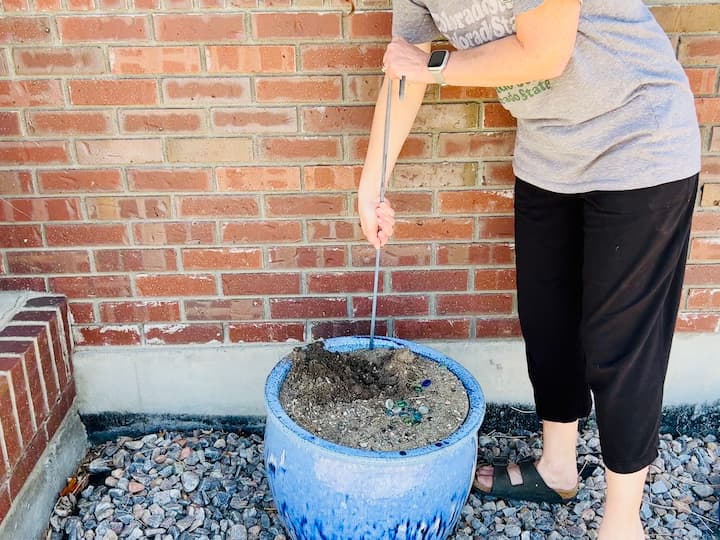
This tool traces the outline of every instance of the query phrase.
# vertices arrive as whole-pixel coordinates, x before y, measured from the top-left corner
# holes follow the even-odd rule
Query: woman
[[[639,510],[649,463],[655,460],[664,381],[682,284],[700,161],[700,140],[692,94],[667,38],[641,0],[393,0],[393,38],[384,55],[385,80],[407,79],[405,99],[393,98],[387,161],[390,172],[413,123],[428,84],[497,87],[500,101],[518,120],[515,154],[515,226],[518,308],[537,413],[543,424],[543,455],[536,464],[478,467],[475,488],[501,497],[550,502],[569,502],[577,491],[576,446],[578,419],[589,415],[593,397],[608,485],[599,540],[644,539]],[[376,106],[369,146],[359,188],[359,212],[364,235],[378,249],[388,241],[394,226],[394,211],[387,201],[380,203],[380,193],[386,90],[382,89]],[[432,41],[445,37],[456,50],[430,55]]]

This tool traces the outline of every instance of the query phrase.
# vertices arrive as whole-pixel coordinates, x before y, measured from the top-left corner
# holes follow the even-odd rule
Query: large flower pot
[[[295,540],[425,540],[444,539],[453,531],[472,484],[477,456],[477,434],[485,412],[485,402],[480,386],[471,374],[458,363],[433,349],[399,339],[375,337],[377,348],[408,348],[418,355],[445,366],[462,381],[469,398],[469,412],[463,424],[450,436],[431,445],[398,452],[362,450],[339,445],[322,439],[299,426],[284,411],[279,399],[281,387],[291,367],[291,362],[286,356],[276,365],[267,378],[265,389],[267,420],[265,431],[265,463],[268,480],[277,509],[290,537]],[[369,337],[330,338],[324,343],[328,350],[342,352],[369,348]]]

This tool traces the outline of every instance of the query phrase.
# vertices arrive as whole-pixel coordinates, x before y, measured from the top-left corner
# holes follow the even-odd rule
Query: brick
[[[48,17],[35,17],[15,16],[0,18],[0,43],[8,44],[29,43],[42,43],[51,41],[51,24]]]
[[[488,100],[497,100],[498,97],[495,89],[488,87],[473,87],[451,86],[444,86],[440,88],[439,96],[441,100],[477,100],[481,101]]]
[[[682,36],[680,42],[678,53],[678,58],[681,63],[686,66],[717,66],[720,62],[720,38],[716,35],[710,35],[708,36]]]
[[[433,203],[433,195],[430,193],[410,193],[397,192],[390,194],[387,200],[391,201],[397,214],[427,214],[432,213]]]
[[[169,325],[145,325],[145,338],[147,344],[156,345],[195,344],[223,343],[223,329],[222,325],[216,324],[173,324]]]
[[[199,47],[185,47],[110,47],[109,54],[111,72],[117,74],[176,74],[199,73],[201,69],[200,51]]]
[[[183,139],[166,139],[168,161],[173,162],[202,163],[235,162],[251,161],[253,157],[252,140],[248,138],[187,138]]]
[[[0,482],[0,522],[2,522],[7,514],[10,510],[12,502],[10,495],[9,486],[9,482],[4,483]],[[4,462],[2,466],[4,471],[6,470]],[[0,461],[3,461],[1,455],[0,457]],[[3,474],[2,479],[5,475]]]
[[[225,41],[244,42],[246,37],[244,14],[224,13],[220,14],[178,14],[154,15],[155,37],[161,41],[180,41],[187,42],[208,41],[212,42]]]
[[[345,71],[355,73],[362,70],[373,70],[378,71],[381,65],[385,49],[385,45],[371,44],[356,44],[338,45],[326,43],[321,45],[310,45],[302,46],[300,50],[301,63],[303,70],[340,72]]]
[[[714,94],[716,90],[718,77],[718,68],[713,67],[711,68],[686,68],[686,73],[688,77],[692,91],[696,95],[707,95]]]
[[[710,145],[710,152],[720,152],[720,129],[717,127],[713,127],[711,140]]]
[[[383,80],[383,76],[369,74],[357,75],[350,74],[346,77],[347,85],[345,95],[346,101],[351,102],[360,102],[375,103],[377,99]]]
[[[417,316],[430,316],[430,296],[422,295],[379,295],[377,300],[376,315],[382,317]],[[372,299],[368,297],[353,297],[353,316],[358,317],[370,317],[372,310]]]
[[[290,73],[296,71],[295,54],[295,47],[290,45],[223,45],[219,46],[206,46],[206,64],[208,73],[236,73],[240,74],[251,73]]]
[[[512,116],[508,110],[498,103],[484,103],[482,109],[483,127],[487,129],[515,128],[518,125],[516,119]]]
[[[61,41],[66,42],[86,41],[90,42],[105,41],[115,42],[122,41],[142,41],[149,38],[149,26],[146,16],[122,15],[92,16],[88,15],[80,16],[58,16],[56,20]]]
[[[123,297],[127,297],[132,295],[130,280],[129,276],[125,275],[94,275],[96,276],[73,277],[54,277],[50,278],[50,286],[52,291],[64,294],[70,298]]]
[[[257,102],[275,102],[285,104],[289,102],[320,102],[339,101],[342,97],[342,78],[335,76],[304,76],[300,77],[255,77],[255,98]]]
[[[472,315],[495,314],[510,314],[513,310],[513,294],[462,294],[444,295],[442,294],[437,296],[437,315]]]
[[[177,244],[184,245],[211,244],[215,242],[214,224],[210,223],[194,222],[187,223],[183,222],[175,222],[171,223],[142,223],[133,225],[133,235],[135,243],[143,245],[160,245]]]
[[[477,163],[431,163],[420,165],[397,165],[391,186],[395,189],[418,188],[466,187],[475,186],[477,176]]]
[[[87,252],[83,251],[54,251],[29,251],[7,252],[8,267],[11,272],[17,274],[86,273],[90,272],[90,261]]]
[[[484,162],[483,169],[482,184],[488,186],[513,186],[515,181],[514,171],[512,167],[512,162],[509,161],[505,162]]]
[[[347,210],[345,197],[341,195],[279,195],[273,196],[269,195],[265,197],[266,215],[270,217],[283,216],[320,216],[325,215],[334,216],[344,214]]]
[[[720,327],[720,315],[716,314],[682,313],[680,313],[675,326],[676,332],[716,333]]]
[[[242,295],[246,296],[289,294],[299,294],[301,291],[301,281],[299,273],[279,273],[256,272],[254,273],[228,274],[222,274],[222,282],[223,294],[228,295],[237,296]]]
[[[116,302],[103,302],[99,304],[100,312],[100,317],[103,322],[112,323],[137,323],[171,321],[176,321],[180,319],[180,309],[179,302],[175,301],[120,301]]]
[[[720,157],[710,156],[704,155],[701,159],[701,167],[700,176],[701,180],[710,181],[720,180]]]
[[[419,220],[406,220],[400,219],[396,221],[395,230],[395,238],[399,240],[446,240],[450,239],[459,240],[469,240],[473,238],[473,220],[462,218],[426,218]]]
[[[66,0],[67,6],[69,11],[89,11],[95,8],[95,0]]]
[[[222,299],[200,300],[188,300],[184,302],[184,309],[185,315],[188,320],[232,320],[230,321],[261,319],[264,317],[263,299],[241,298],[243,299]]]
[[[250,103],[251,91],[249,78],[235,78],[207,77],[202,79],[186,78],[165,78],[162,83],[163,102],[167,104],[212,104],[231,103],[236,106]]]
[[[715,5],[678,5],[676,6],[654,6],[650,9],[655,18],[667,33],[686,33],[709,32],[716,31],[720,24],[720,12]]]
[[[0,46],[0,76],[7,77],[10,73],[10,71],[5,53],[5,49]]]
[[[691,289],[688,293],[686,308],[692,310],[720,310],[720,288],[709,289]]]
[[[42,234],[40,225],[0,225],[0,247],[5,248],[29,248],[42,246]]]
[[[307,297],[297,297],[295,298],[272,298],[269,300],[270,304],[270,314],[273,319],[300,319],[304,320],[308,318],[324,318],[347,317],[347,300],[344,298],[337,298],[325,297],[321,298]]]
[[[24,450],[22,457],[12,471],[9,482],[10,493],[13,500],[21,490],[34,467],[38,462],[43,452],[47,446],[47,439],[44,431],[38,431],[35,435],[30,443]]]
[[[63,393],[48,417],[45,424],[45,438],[50,441],[62,423],[71,407],[76,395],[74,385],[70,385]]]
[[[720,235],[720,213],[703,212],[694,214],[692,223],[691,234],[704,234],[706,233]]]
[[[271,244],[282,243],[296,243],[302,241],[302,226],[298,220],[286,221],[273,220],[271,221],[235,221],[222,225],[222,242],[229,243],[267,243]]]
[[[27,0],[5,0],[3,3],[3,10],[10,12],[18,12],[22,11],[27,12],[29,9],[29,4]]]
[[[307,285],[307,292],[312,294],[317,293],[346,293],[369,292],[373,292],[373,283],[374,273],[370,272],[342,272],[336,271],[331,273],[310,273],[305,276],[305,280]],[[382,283],[383,279],[380,275],[379,291],[383,290]]]
[[[53,112],[37,111],[29,111],[27,115],[27,128],[29,133],[33,135],[81,134],[108,134],[113,131],[112,122],[109,112],[74,111],[57,111]]]
[[[19,113],[15,112],[0,112],[0,137],[4,137],[17,136],[21,135]]]
[[[391,272],[391,290],[397,292],[414,292],[437,291],[464,291],[468,290],[468,270],[403,270]]]
[[[171,274],[163,274],[161,275],[137,275],[135,279],[138,295],[154,297],[157,296],[167,296],[171,297],[182,296],[216,295],[217,293],[215,280],[214,276],[205,274],[187,274],[183,275]]]
[[[44,380],[41,369],[42,365],[34,347],[28,347],[26,343],[20,345],[25,348],[25,353],[17,352],[21,359],[31,405],[33,409],[33,415],[37,426],[39,426],[47,415],[49,410]],[[43,325],[41,335],[45,336]],[[47,347],[47,338],[45,338],[45,347]],[[37,327],[33,326],[34,330]],[[40,351],[39,346],[37,351]]]
[[[21,165],[26,166],[30,164],[61,164],[70,162],[68,150],[67,142],[63,141],[29,141],[25,142],[15,141],[0,141],[0,165]]]
[[[369,335],[371,331],[369,320],[334,320],[330,321],[310,321],[310,339],[315,340],[341,336],[348,336]],[[388,334],[387,327],[387,321],[381,319],[376,321],[375,331],[377,336],[383,336]]]
[[[399,319],[395,321],[395,335],[405,339],[412,340],[421,339],[425,340],[430,339],[468,339],[470,336],[470,322],[466,319],[437,319],[433,320],[421,319]]]
[[[700,206],[705,207],[716,207],[720,206],[720,183],[705,183],[702,187],[702,195],[701,199]]]
[[[477,269],[474,274],[475,290],[508,290],[516,288],[515,269]]]
[[[0,206],[0,219],[11,222],[34,221],[73,221],[81,219],[79,203],[81,201],[77,198],[14,198],[6,200],[4,205]]]
[[[228,109],[212,110],[212,124],[216,131],[224,132],[255,133],[294,133],[298,131],[297,113],[294,107],[261,107],[259,108]]]
[[[469,191],[460,191],[442,192],[438,193],[439,206],[441,214],[472,213],[512,213],[514,205],[513,191],[509,190],[505,191],[491,190],[477,190]]]
[[[86,202],[88,218],[95,220],[114,220],[141,219],[170,217],[170,197],[87,197]]]
[[[183,268],[186,270],[213,270],[256,269],[262,268],[262,253],[260,249],[254,248],[222,248],[206,249],[197,248],[193,249],[182,249]]]
[[[234,343],[249,342],[278,342],[297,341],[301,342],[305,340],[304,324],[300,323],[281,323],[269,322],[263,323],[237,323],[229,325],[228,329],[230,342]]]
[[[358,222],[351,222],[348,220],[309,220],[307,223],[308,235],[308,240],[312,242],[319,242],[330,241],[334,242],[341,241],[358,241],[364,239]]]
[[[21,48],[15,47],[12,52],[17,75],[76,75],[101,74],[106,72],[104,53],[100,47],[81,47]]]
[[[301,187],[300,180],[300,167],[294,167],[218,167],[216,171],[218,190],[222,192],[245,191],[299,191]]]
[[[138,345],[141,341],[141,335],[138,327],[134,326],[76,326],[73,327],[75,343],[79,346],[94,346],[117,345],[121,346]]]
[[[211,216],[216,217],[248,217],[259,216],[259,207],[257,197],[251,196],[187,196],[176,198],[179,215],[185,217]]]
[[[331,107],[323,107],[302,108],[302,119],[303,131],[313,133],[335,133],[368,132],[372,123],[373,113],[373,107],[365,106],[343,107],[345,106]]]
[[[37,428],[35,421],[34,412],[31,407],[31,403],[26,379],[23,367],[23,363],[20,357],[0,357],[0,379],[4,379],[12,390],[12,398],[13,410],[10,412],[16,417],[16,422],[23,445],[28,444]]]
[[[82,223],[84,224],[66,225],[45,225],[46,237],[48,246],[53,246],[124,245],[128,244],[128,237],[125,225],[119,224],[94,224]]]
[[[146,79],[100,80],[85,80],[80,79],[67,81],[71,103],[75,105],[104,105],[108,106],[119,105],[131,105],[135,106],[148,105],[154,105],[158,103],[157,90],[157,81]]]
[[[273,12],[271,13],[255,13],[251,15],[252,36],[257,39],[268,39],[289,38],[300,41],[310,39],[330,39],[342,37],[341,16],[337,13],[285,12]]]
[[[62,4],[60,0],[36,0],[34,4],[36,9],[39,11],[60,11],[63,9]]]
[[[303,168],[304,178],[304,186],[306,191],[352,191],[356,190],[359,184],[362,168],[358,166],[335,165],[337,166],[307,166]]]
[[[432,149],[433,141],[431,135],[425,135],[411,134],[406,140],[401,150],[399,157],[400,160],[424,158],[428,158],[432,156]],[[352,159],[364,160],[367,152],[369,139],[365,136],[353,136],[349,136],[350,154]],[[421,167],[425,167],[431,169],[439,165],[448,165],[446,164],[428,164],[424,163],[420,165],[415,164],[408,166],[412,169],[416,170]],[[408,165],[399,164],[395,169],[395,175],[400,176],[404,175]]]
[[[168,192],[211,191],[211,172],[206,169],[179,169],[139,169],[127,171],[129,188],[133,191],[155,191]]]
[[[391,244],[384,246],[381,252],[381,267],[402,266],[429,266],[432,261],[432,246],[428,244]],[[375,266],[376,249],[368,244],[358,246],[352,246],[352,266]]]
[[[18,425],[13,410],[13,406],[9,381],[4,377],[0,377],[0,425],[4,438],[4,445],[10,470],[12,470],[22,455],[22,443]]]
[[[14,81],[0,81],[0,107],[10,107],[14,108],[25,107],[48,106],[62,106],[64,103],[63,93],[59,80],[16,80]]]
[[[513,228],[513,219],[510,215],[509,217],[502,216],[498,217],[485,217],[478,219],[478,237],[483,240],[498,239],[506,240],[513,238],[514,231]]]
[[[96,268],[98,272],[148,272],[157,271],[159,272],[177,270],[176,254],[174,250],[170,249],[112,249],[108,250],[96,250],[95,255]]]
[[[0,195],[17,195],[33,193],[32,177],[30,172],[19,170],[15,171],[9,170],[0,171]]]
[[[200,111],[175,109],[170,111],[119,111],[119,118],[120,127],[123,132],[134,133],[152,133],[197,132],[205,131],[204,114]]]
[[[0,278],[0,291],[7,291],[28,290],[44,292],[46,290],[46,286],[44,278],[21,278],[14,277],[10,278]]]
[[[267,267],[274,269],[325,268],[344,267],[346,264],[346,257],[345,248],[328,246],[324,247],[300,246],[281,246],[268,249],[267,262]]]
[[[441,157],[482,157],[509,156],[513,154],[515,136],[514,132],[504,132],[488,133],[483,132],[479,133],[459,133],[455,134],[445,133],[440,133],[438,141],[439,149],[437,154]]]
[[[354,13],[352,17],[349,17],[348,22],[349,37],[353,39],[372,39],[389,40],[391,36],[392,14],[386,11],[382,12],[371,11],[367,12],[362,12]]]
[[[516,338],[521,336],[521,331],[519,321],[515,318],[500,318],[498,319],[478,319],[475,323],[476,328],[475,333],[477,338],[508,338],[512,337]]]
[[[440,265],[470,265],[474,266],[485,265],[507,265],[514,264],[515,259],[514,254],[514,245],[505,243],[475,243],[471,244],[449,244],[437,246],[437,263]]]
[[[261,137],[259,143],[260,158],[267,161],[288,160],[301,160],[315,162],[325,159],[330,160],[337,160],[342,159],[342,146],[340,137]]]
[[[706,260],[710,261],[715,260],[720,260],[720,238],[693,238],[691,241],[689,260],[696,261]]]
[[[720,123],[720,98],[696,98],[695,103],[699,124],[711,124]]]
[[[120,191],[122,187],[121,172],[117,169],[104,169],[92,170],[84,169],[74,170],[68,169],[66,170],[51,170],[38,172],[38,183],[41,192],[46,193],[60,192],[65,193],[75,192],[79,193],[101,191]]]
[[[69,307],[75,324],[87,324],[96,322],[93,305],[92,303],[78,302],[72,302]]]
[[[162,141],[158,139],[109,139],[107,140],[76,140],[75,145],[78,158],[78,163],[94,165],[111,164],[125,164],[158,163],[163,162],[163,156]]]

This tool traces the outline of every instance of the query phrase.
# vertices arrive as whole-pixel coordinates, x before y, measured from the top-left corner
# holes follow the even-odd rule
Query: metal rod
[[[381,176],[380,195],[380,202],[384,201],[386,179],[387,173],[387,160],[391,110],[393,79],[387,79],[387,95],[385,116],[384,123],[384,133]],[[380,259],[381,252],[380,248],[376,248],[376,253],[374,277],[373,288],[369,349],[374,349],[374,343],[376,320],[377,302],[379,281]],[[401,91],[404,95],[404,76],[401,82]]]

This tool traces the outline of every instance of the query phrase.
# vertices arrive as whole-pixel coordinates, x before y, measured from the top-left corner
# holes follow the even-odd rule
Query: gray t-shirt
[[[693,98],[685,72],[676,59],[668,38],[641,0],[583,0],[575,48],[566,70],[559,78],[497,88],[500,101],[519,121],[513,165],[517,176],[541,188],[562,193],[577,193],[595,190],[621,190],[648,187],[692,176],[700,170],[700,136]],[[515,33],[515,15],[538,7],[544,0],[393,0],[393,33],[413,43],[429,42],[444,37],[457,49],[470,48]]]

